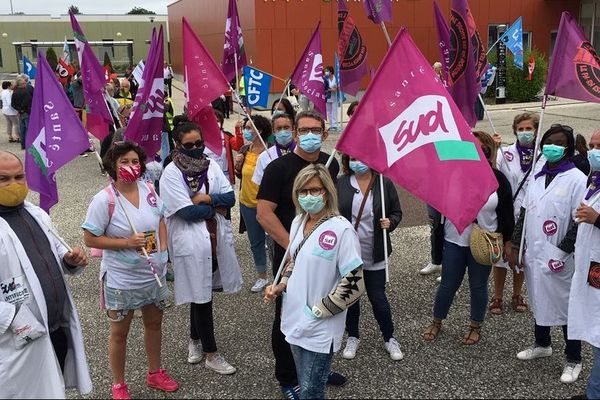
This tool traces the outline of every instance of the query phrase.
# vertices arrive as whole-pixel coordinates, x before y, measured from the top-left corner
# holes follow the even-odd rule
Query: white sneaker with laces
[[[430,262],[430,263],[418,272],[422,275],[429,275],[437,272],[441,272],[442,266],[440,265],[434,264]]]
[[[199,363],[202,359],[203,355],[202,344],[201,346],[200,340],[191,340],[190,338],[190,341],[188,345],[188,363],[193,364]]]
[[[345,359],[354,359],[360,342],[360,339],[359,339],[355,337],[349,336],[346,343],[346,347],[344,349],[342,356]]]
[[[403,358],[403,354],[400,348],[399,344],[395,338],[391,338],[389,341],[384,343],[384,346],[386,350],[387,350],[389,354],[391,359],[395,361],[402,360]]]
[[[225,360],[223,356],[217,353],[212,360],[206,359],[205,363],[205,367],[214,371],[220,374],[226,375],[236,373],[236,368],[231,365]]]
[[[258,278],[253,287],[251,288],[251,292],[256,293],[261,292],[265,287],[268,283],[267,279],[262,278]]]
[[[577,380],[582,369],[582,363],[573,363],[567,362],[563,370],[560,380],[563,383],[572,383]]]
[[[517,354],[517,358],[520,360],[531,360],[539,358],[548,357],[552,356],[552,347],[550,346],[546,347],[538,346],[534,345],[522,351]]]

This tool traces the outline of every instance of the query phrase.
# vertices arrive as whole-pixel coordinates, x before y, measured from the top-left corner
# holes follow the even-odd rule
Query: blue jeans
[[[290,345],[296,367],[298,378],[298,382],[300,386],[300,399],[325,399],[325,389],[328,377],[330,372],[333,355],[333,349],[331,348],[329,353],[319,353],[310,351],[295,345]]]
[[[240,211],[245,223],[253,257],[255,266],[257,273],[265,273],[267,264],[266,258],[265,241],[265,232],[261,225],[258,222],[256,218],[257,212],[257,208],[250,208],[240,203]]]
[[[28,113],[24,113],[19,115],[19,123],[20,123],[19,127],[20,129],[19,133],[21,145],[21,149],[25,149],[26,141],[26,135],[28,127],[29,119],[29,115]]]
[[[488,297],[488,282],[491,271],[491,266],[485,266],[478,263],[474,260],[469,247],[463,247],[447,241],[444,241],[442,264],[442,279],[436,294],[433,313],[435,318],[441,319],[445,319],[451,306],[457,291],[462,283],[465,274],[468,270],[469,283],[471,298],[471,321],[482,323],[486,312]]]
[[[442,217],[440,213],[435,209],[427,204],[427,212],[430,219],[430,231],[431,253],[431,262],[436,265],[440,265],[442,263],[442,259],[444,242],[444,224],[441,223]]]
[[[593,352],[593,364],[591,372],[588,383],[587,392],[587,399],[600,399],[600,348],[592,346]]]
[[[385,269],[372,271],[363,270],[365,286],[368,298],[372,306],[374,316],[378,324],[383,336],[384,342],[388,342],[393,337],[394,329],[390,306],[385,291]],[[348,309],[346,320],[346,329],[349,336],[359,338],[359,329],[360,303],[358,301]]]

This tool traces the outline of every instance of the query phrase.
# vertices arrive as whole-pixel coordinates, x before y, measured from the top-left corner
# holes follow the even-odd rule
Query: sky
[[[131,10],[135,6],[144,8],[155,12],[158,14],[167,14],[167,5],[175,0],[136,0],[132,1],[114,0],[28,0],[12,0],[14,12],[23,12],[27,14],[49,14],[53,15],[66,14],[69,6],[72,4],[78,7],[82,14],[124,14]],[[10,4],[11,0],[0,0],[0,14],[10,14],[11,10]]]

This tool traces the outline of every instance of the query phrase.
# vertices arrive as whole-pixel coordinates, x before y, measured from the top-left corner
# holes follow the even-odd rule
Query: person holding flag
[[[326,103],[327,120],[329,123],[329,129],[335,131],[339,130],[338,129],[337,115],[338,111],[338,83],[335,76],[333,67],[327,66],[324,70],[324,79]]]

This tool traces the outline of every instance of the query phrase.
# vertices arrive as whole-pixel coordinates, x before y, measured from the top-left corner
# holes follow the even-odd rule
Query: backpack
[[[111,189],[111,185],[104,187],[103,190],[107,193],[108,197],[108,214],[109,218],[107,226],[109,224],[114,213],[115,207],[115,197],[114,193]],[[103,253],[103,249],[90,248],[90,256],[94,258],[102,258]],[[148,181],[144,181],[152,194],[156,197],[156,193],[153,184]]]

